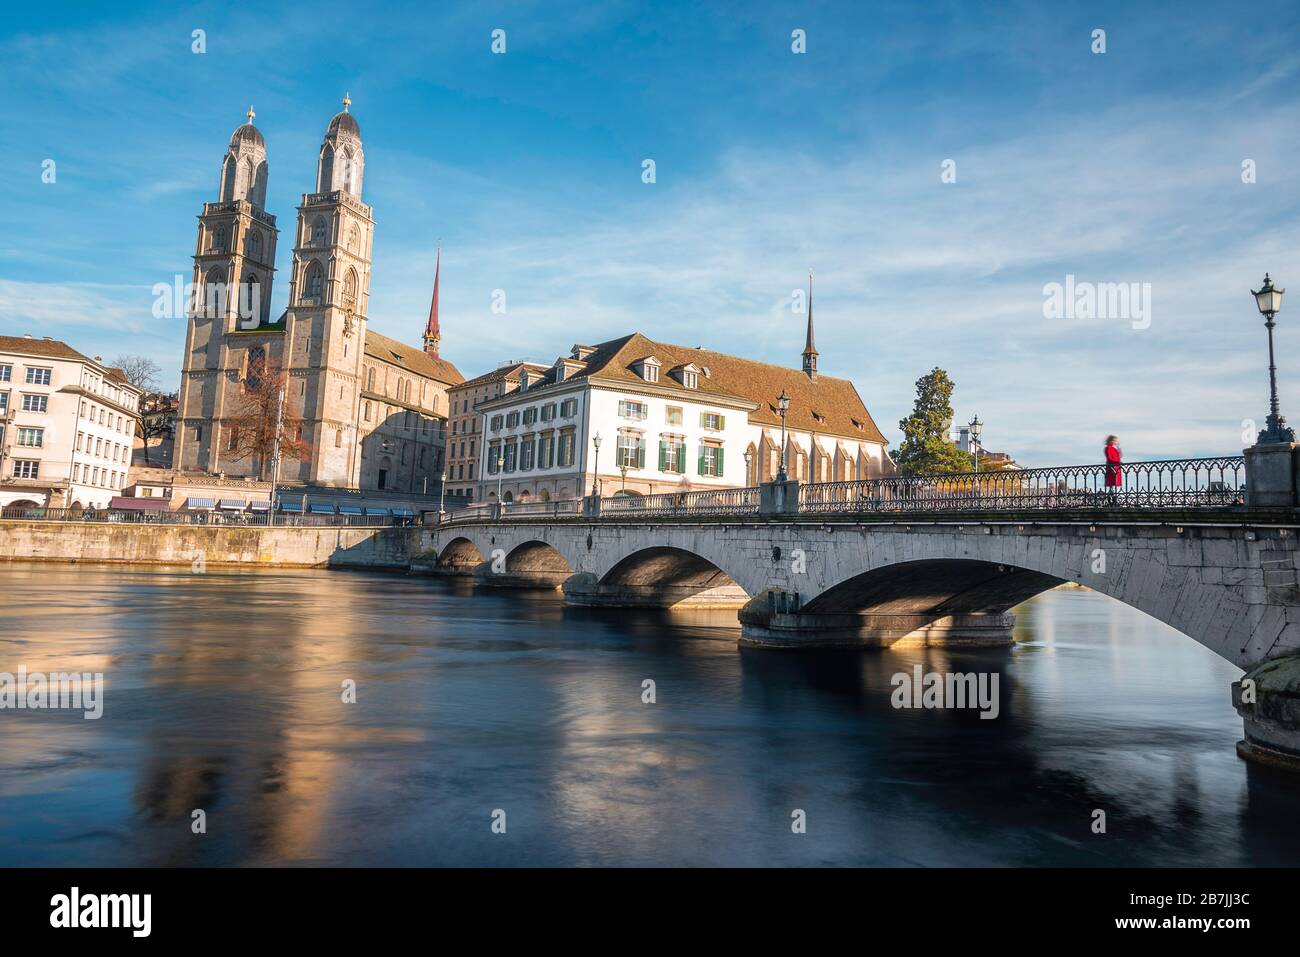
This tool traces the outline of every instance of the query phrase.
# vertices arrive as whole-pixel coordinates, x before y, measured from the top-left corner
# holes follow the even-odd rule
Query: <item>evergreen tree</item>
[[[956,446],[948,436],[954,415],[951,403],[954,384],[944,369],[936,367],[916,381],[917,395],[913,412],[899,423],[904,438],[895,457],[900,473],[906,475],[957,473],[972,471],[971,457]]]

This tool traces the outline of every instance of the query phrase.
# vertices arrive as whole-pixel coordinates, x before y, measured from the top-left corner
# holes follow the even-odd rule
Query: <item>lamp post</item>
[[[974,472],[979,473],[979,462],[980,440],[982,433],[983,423],[976,414],[968,424],[970,431],[972,448],[974,460]]]
[[[505,460],[504,458],[503,447],[500,447],[497,454],[496,465],[498,473],[498,509],[500,513],[504,513],[504,503],[502,497],[502,492],[503,470]]]
[[[595,452],[593,460],[593,481],[591,495],[599,497],[598,474],[598,458],[601,441],[601,435],[597,432],[593,437],[593,444]]]
[[[786,418],[790,405],[790,396],[783,390],[777,401],[778,405],[778,413],[781,419],[781,445],[778,471],[776,479],[779,484],[788,481],[787,468]]]
[[[621,492],[626,495],[626,476],[628,468],[626,465],[620,465],[619,467],[621,474],[622,481],[621,482]]]
[[[1281,299],[1285,290],[1273,286],[1267,272],[1261,290],[1251,292],[1256,300],[1258,311],[1265,317],[1269,346],[1270,406],[1266,429],[1259,434],[1256,444],[1261,445],[1271,443],[1287,443],[1295,441],[1295,431],[1285,425],[1285,418],[1280,414],[1277,385],[1273,338],[1276,313],[1280,311]]]
[[[750,481],[751,468],[754,458],[754,454],[752,450],[747,447],[743,455],[746,466],[746,484],[748,485]],[[755,486],[757,483],[755,480]]]
[[[438,513],[440,525],[442,522],[442,517],[444,513],[445,491],[445,483],[447,476],[445,457],[444,458],[439,476],[439,506]]]

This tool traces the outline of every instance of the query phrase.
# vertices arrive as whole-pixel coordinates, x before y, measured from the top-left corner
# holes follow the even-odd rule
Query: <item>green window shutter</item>
[[[662,472],[666,471],[666,447],[664,442],[660,440],[659,447],[659,471]]]
[[[698,465],[697,474],[702,476],[706,474],[706,468],[704,447],[702,444],[699,448],[698,459]]]
[[[637,466],[639,469],[643,469],[645,465],[645,446],[643,442],[638,444],[637,449]]]
[[[722,476],[724,471],[724,465],[723,448],[719,447],[716,451],[716,475]]]
[[[701,412],[699,418],[699,424],[702,429],[706,426],[706,413]]]
[[[725,429],[725,416],[718,415],[718,428],[720,431]]]

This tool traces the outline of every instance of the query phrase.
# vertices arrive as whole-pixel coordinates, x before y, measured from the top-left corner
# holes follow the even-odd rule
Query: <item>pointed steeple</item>
[[[431,305],[425,331],[423,337],[425,352],[434,357],[438,356],[441,339],[439,317],[439,285],[440,263],[440,243],[439,241],[435,270],[435,277]]]
[[[806,341],[802,357],[802,369],[812,380],[817,378],[817,360],[818,354],[814,341],[812,274],[810,270],[809,279],[808,310]]]

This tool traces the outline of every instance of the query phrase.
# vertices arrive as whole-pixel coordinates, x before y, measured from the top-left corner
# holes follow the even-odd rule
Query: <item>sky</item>
[[[163,387],[178,386],[185,320],[153,318],[154,285],[190,280],[198,212],[216,197],[223,151],[251,104],[269,151],[268,207],[281,228],[272,314],[284,309],[296,204],[311,190],[324,129],[348,92],[366,151],[363,197],[376,217],[369,323],[376,331],[417,345],[429,307],[436,242],[441,241],[442,352],[469,378],[514,358],[551,362],[571,347],[632,333],[798,367],[806,322],[793,296],[814,272],[816,337],[822,373],[851,379],[893,447],[921,376],[937,365],[954,378],[956,420],[982,419],[986,446],[1038,466],[1099,461],[1105,435],[1118,433],[1128,461],[1238,453],[1268,411],[1267,335],[1250,294],[1267,272],[1297,293],[1277,317],[1282,411],[1300,410],[1300,8],[1293,3],[638,3],[552,2],[405,4],[26,4],[9,8],[0,27],[0,334],[53,336],[92,356],[147,355],[161,365]],[[1150,309],[1109,318],[1045,315],[1046,288],[1130,282]],[[505,52],[492,52],[495,31],[504,30]]]

